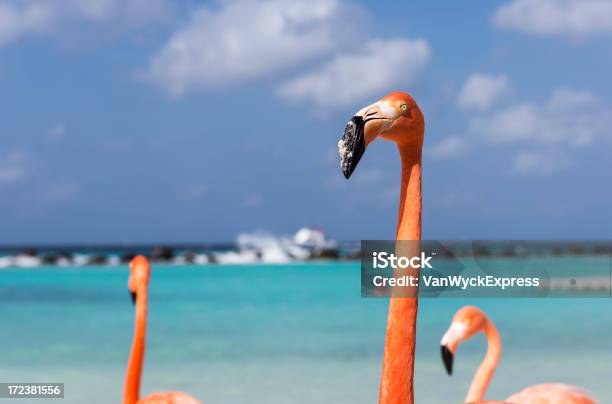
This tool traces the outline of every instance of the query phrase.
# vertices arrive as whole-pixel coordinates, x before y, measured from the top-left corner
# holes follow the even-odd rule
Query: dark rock
[[[131,252],[126,252],[121,256],[120,261],[123,263],[130,263],[132,260],[136,255],[135,253]]]
[[[311,259],[318,260],[318,259],[325,260],[337,260],[340,258],[340,254],[338,250],[334,248],[329,248],[327,249],[321,249],[323,250],[313,252]]]
[[[485,246],[479,245],[474,245],[473,248],[473,256],[478,257],[486,257],[490,256],[490,252]]]
[[[38,254],[37,250],[32,248],[27,248],[29,249],[25,249],[21,254],[25,256],[36,257]]]
[[[173,249],[169,247],[162,246],[158,246],[153,249],[151,253],[151,259],[155,261],[168,261],[173,259],[175,255]]]
[[[606,254],[604,255],[610,254],[611,250],[611,247],[609,246],[598,244],[593,247],[593,253],[599,255]]]
[[[103,265],[107,264],[107,259],[105,256],[99,255],[91,255],[93,256],[89,257],[89,261],[88,264],[91,265]]]
[[[59,258],[61,258],[57,255],[53,254],[47,254],[42,257],[42,263],[45,265],[56,265]]]
[[[192,251],[188,251],[184,253],[184,258],[186,263],[192,264],[195,262],[196,254],[196,253]]]

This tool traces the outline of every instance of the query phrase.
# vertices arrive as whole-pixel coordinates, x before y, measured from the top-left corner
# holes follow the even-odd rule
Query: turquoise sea
[[[142,393],[172,389],[189,392],[206,403],[247,404],[376,403],[377,399],[388,300],[360,298],[360,274],[358,263],[318,264],[154,267],[150,287],[149,327]],[[127,266],[113,267],[10,269],[0,271],[0,382],[65,382],[65,400],[46,400],[71,404],[94,403],[120,403],[126,363],[131,343],[134,312],[127,289]],[[480,336],[462,346],[456,356],[455,375],[447,377],[439,356],[439,342],[454,312],[464,304],[477,304],[489,314],[500,330],[505,345],[501,363],[493,381],[487,398],[503,398],[524,387],[538,382],[557,381],[580,385],[591,391],[602,403],[612,402],[612,299],[471,299],[421,299],[420,304],[416,374],[417,403],[462,403],[470,379],[485,351],[485,338]]]

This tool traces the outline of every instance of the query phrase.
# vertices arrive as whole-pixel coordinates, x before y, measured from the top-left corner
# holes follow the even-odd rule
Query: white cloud
[[[455,158],[461,156],[465,154],[468,148],[468,143],[464,137],[454,135],[448,137],[432,146],[429,153],[432,157],[441,159],[446,158]]]
[[[523,151],[516,156],[513,165],[513,171],[521,175],[543,177],[549,176],[554,173],[562,170],[570,166],[571,162],[568,157],[557,152],[543,151]]]
[[[25,37],[40,36],[57,36],[62,37],[76,32],[75,28],[79,27],[79,35],[72,35],[76,38],[83,35],[83,30],[101,30],[114,32],[132,28],[138,28],[150,23],[167,22],[174,14],[174,10],[169,0],[4,0],[0,5],[0,46],[7,44]]]
[[[591,92],[562,87],[558,87],[544,100],[529,100],[521,102],[507,103],[503,107],[491,105],[469,114],[469,124],[466,132],[467,138],[452,136],[432,146],[428,153],[434,158],[447,158],[461,156],[468,147],[488,147],[503,146],[511,159],[511,173],[527,176],[549,176],[578,163],[569,157],[576,155],[576,150],[612,142],[612,106],[603,102]],[[528,148],[516,153],[507,145],[521,145]]]
[[[465,82],[461,90],[457,101],[460,108],[465,109],[474,109],[484,111],[491,107],[504,96],[510,92],[511,87],[507,76],[503,75],[494,76],[481,74],[473,74]]]
[[[473,120],[470,127],[471,131],[494,143],[505,142],[528,141],[538,144],[553,144],[566,145],[574,147],[583,147],[592,143],[596,138],[610,135],[609,129],[612,124],[612,108],[602,104],[594,95],[587,92],[563,88],[559,88],[553,92],[548,101],[543,104],[532,102],[526,102],[510,106],[489,115],[481,116]]]
[[[0,157],[0,186],[5,185],[10,185],[26,181],[29,177],[32,170],[32,162],[29,156],[21,152],[14,151],[12,152]]]
[[[352,53],[340,54],[327,64],[312,72],[296,78],[283,85],[279,90],[279,95],[287,99],[293,100],[310,101],[322,107],[342,106],[348,104],[354,104],[357,100],[364,99],[389,91],[390,87],[405,85],[411,83],[429,60],[431,52],[427,41],[421,39],[411,40],[398,38],[387,40],[370,40],[364,45],[362,50]]]
[[[0,45],[3,45],[27,34],[40,34],[50,29],[51,19],[47,6],[37,4],[5,3],[0,3]]]
[[[297,0],[293,1],[277,0],[225,0],[215,8],[203,7],[194,12],[189,22],[177,32],[171,38],[153,58],[144,77],[160,85],[176,97],[196,88],[210,88],[258,78],[289,68],[308,60],[328,54],[356,35],[361,27],[360,21],[361,9],[339,0]]]
[[[539,109],[536,104],[528,102],[522,104],[514,105],[490,115],[477,118],[471,123],[470,127],[471,131],[481,135],[485,138],[492,142],[504,142],[529,139],[535,137],[538,131],[538,125],[541,118]]]
[[[548,103],[549,109],[561,112],[568,112],[575,108],[580,108],[589,107],[587,108],[597,107],[598,98],[587,91],[575,90],[561,87],[563,88],[557,88],[552,94]]]
[[[496,12],[493,18],[493,22],[498,28],[516,31],[537,36],[561,36],[565,35],[575,38],[584,38],[601,34],[612,34],[612,2],[608,0],[514,0],[500,7]]]

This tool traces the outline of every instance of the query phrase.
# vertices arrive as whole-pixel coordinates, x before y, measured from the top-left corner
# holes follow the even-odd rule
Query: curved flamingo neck
[[[417,289],[413,297],[394,298],[390,299],[385,348],[379,398],[379,404],[414,404],[413,384],[414,360],[416,341],[416,326],[418,303]],[[402,174],[400,200],[396,240],[421,240],[421,210],[422,206],[421,187],[421,149],[398,146],[402,163]],[[418,270],[410,274],[418,276]]]
[[[489,385],[491,379],[495,371],[501,356],[502,347],[501,338],[494,324],[488,319],[483,329],[484,331],[488,345],[487,352],[484,359],[476,372],[466,398],[465,401],[466,403],[483,400]]]
[[[134,336],[128,365],[124,393],[124,404],[133,404],[138,401],[140,393],[140,386],[142,370],[144,359],[146,330],[147,316],[147,287],[145,286],[138,291],[136,301],[136,310]]]

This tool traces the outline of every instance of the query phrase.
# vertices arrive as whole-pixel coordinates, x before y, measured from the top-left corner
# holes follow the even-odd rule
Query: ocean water
[[[360,298],[360,276],[358,263],[276,265],[154,267],[150,285],[148,337],[142,391],[183,390],[208,403],[241,404],[373,403],[377,400],[388,300]],[[0,271],[0,382],[65,382],[65,404],[120,403],[126,364],[132,337],[134,314],[127,289],[127,266],[117,267],[17,269]],[[447,376],[440,360],[439,341],[455,311],[465,304],[476,304],[488,313],[500,330],[504,344],[503,358],[492,382],[488,398],[502,398],[533,383],[556,381],[580,385],[591,391],[602,403],[612,402],[612,299],[471,299],[424,299],[420,300],[415,385],[417,403],[461,403],[472,376],[487,347],[483,336],[479,336],[460,347],[455,359],[455,375]],[[39,403],[59,400],[34,400]]]

